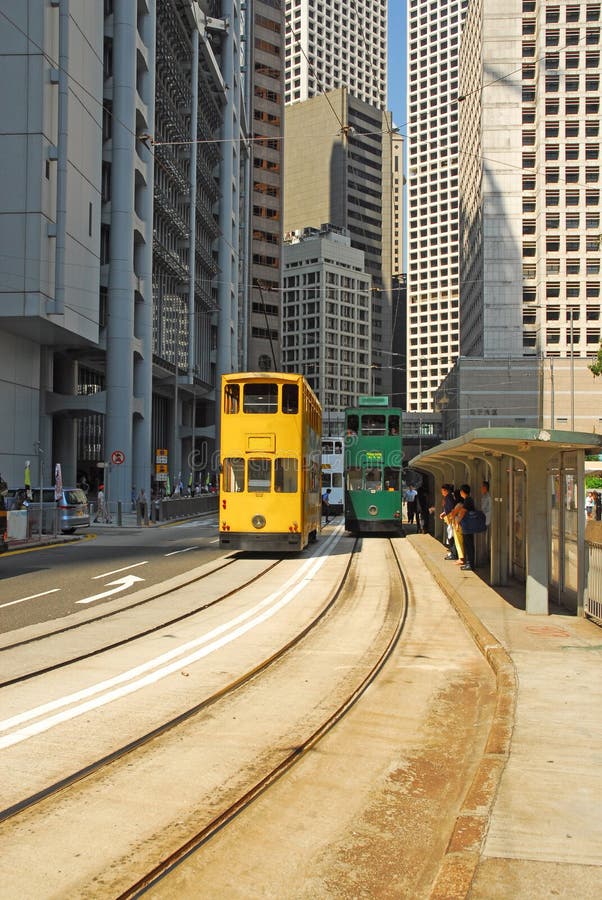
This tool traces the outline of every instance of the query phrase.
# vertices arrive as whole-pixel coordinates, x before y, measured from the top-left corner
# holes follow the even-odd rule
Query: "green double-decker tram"
[[[402,414],[400,409],[389,407],[388,396],[359,397],[357,408],[348,408],[345,412],[345,528],[353,534],[372,533],[394,533],[403,535],[402,518],[402,466],[403,460],[401,427]]]

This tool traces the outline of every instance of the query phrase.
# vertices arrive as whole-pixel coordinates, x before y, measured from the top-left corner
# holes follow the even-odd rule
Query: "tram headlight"
[[[375,505],[370,505],[368,508],[368,513],[372,516],[376,516],[378,513],[378,507]]]
[[[260,514],[256,514],[252,519],[252,524],[254,528],[259,529],[264,528],[266,524],[266,520],[264,516]]]

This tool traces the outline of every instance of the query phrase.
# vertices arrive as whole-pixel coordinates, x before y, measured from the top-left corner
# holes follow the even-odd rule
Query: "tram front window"
[[[240,492],[244,491],[244,473],[245,461],[241,458],[225,458],[223,462],[223,488],[225,492]]]
[[[396,468],[386,467],[384,473],[385,485],[385,489],[398,492],[400,483],[400,470]]]
[[[347,488],[349,491],[362,490],[362,471],[360,467],[350,467],[347,471]]]
[[[275,460],[274,479],[275,491],[285,493],[296,493],[298,489],[298,462],[296,458],[279,458]]]
[[[263,384],[246,384],[244,388],[243,411],[248,414],[255,414],[278,413],[278,384]]]
[[[382,470],[377,468],[366,469],[365,476],[365,486],[366,490],[378,491],[382,489]]]
[[[271,459],[250,459],[248,463],[248,492],[270,492],[271,488]]]

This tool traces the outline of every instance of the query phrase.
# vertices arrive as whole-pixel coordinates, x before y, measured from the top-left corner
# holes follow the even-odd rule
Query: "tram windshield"
[[[262,458],[254,458],[248,460],[248,492],[269,492],[271,489],[271,460]]]
[[[370,468],[365,471],[365,490],[382,490],[382,468]]]

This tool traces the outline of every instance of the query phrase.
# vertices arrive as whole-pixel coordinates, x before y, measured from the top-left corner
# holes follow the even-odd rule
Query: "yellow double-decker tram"
[[[221,400],[220,472],[219,529],[221,548],[235,550],[300,551],[316,538],[321,525],[321,447],[322,413],[319,401],[302,375],[289,373],[236,373],[222,376]]]

